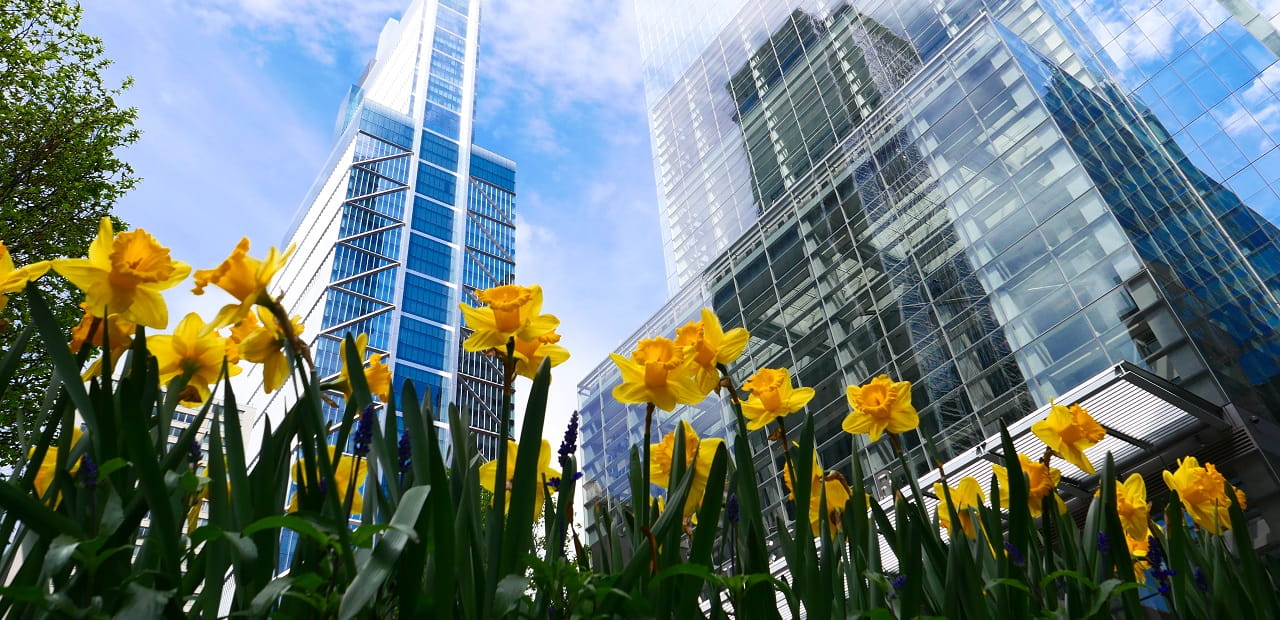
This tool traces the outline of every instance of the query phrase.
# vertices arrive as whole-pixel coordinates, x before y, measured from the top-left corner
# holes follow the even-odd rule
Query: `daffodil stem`
[[[266,301],[258,304],[267,308],[273,316],[294,353],[304,361],[311,372],[315,373],[315,366],[310,354],[309,347],[294,333],[291,320],[280,299],[271,299],[264,294]]]
[[[777,421],[784,455],[784,462],[790,478],[789,483],[790,487],[793,491],[798,488],[796,486],[798,479],[795,464],[790,457],[789,448],[789,442],[785,425],[780,417]],[[816,472],[811,472],[811,475]]]
[[[654,403],[646,403],[646,409],[642,448],[642,486],[645,496],[641,498],[636,498],[639,522],[646,525],[649,523],[649,513],[650,503],[649,494],[651,490],[651,470],[650,466],[651,448],[652,419],[656,408]]]

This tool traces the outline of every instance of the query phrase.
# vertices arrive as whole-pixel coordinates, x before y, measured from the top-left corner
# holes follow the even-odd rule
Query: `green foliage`
[[[135,109],[118,107],[115,99],[129,84],[113,87],[104,82],[103,72],[109,64],[100,40],[80,31],[81,8],[69,0],[13,0],[0,9],[0,105],[0,236],[19,265],[58,256],[84,256],[101,217],[109,215],[115,201],[138,182],[131,168],[114,154],[138,139]],[[16,463],[19,432],[33,432],[31,428],[21,429],[15,411],[39,411],[52,370],[46,357],[28,354],[0,403],[0,466]],[[49,309],[64,333],[79,320],[81,294],[64,281],[49,282],[46,289],[60,301]],[[25,302],[16,297],[0,316],[0,342],[12,345],[28,319]],[[117,231],[124,228],[121,222],[115,221]]]
[[[842,507],[820,500],[817,532],[808,519],[815,431],[812,419],[802,420],[798,444],[788,450],[797,500],[794,524],[765,524],[740,411],[733,451],[715,443],[695,521],[681,514],[699,472],[675,458],[664,508],[642,493],[620,523],[597,513],[599,545],[589,554],[571,527],[577,462],[568,458],[558,490],[538,510],[531,505],[551,368],[544,363],[533,382],[516,452],[501,443],[499,460],[515,460],[510,492],[500,483],[491,495],[478,484],[480,457],[456,408],[448,412],[453,459],[445,462],[429,402],[407,387],[397,424],[395,403],[387,403],[370,442],[367,459],[363,513],[350,517],[351,494],[340,494],[328,438],[317,377],[295,358],[297,400],[277,426],[256,437],[242,438],[238,419],[205,405],[192,427],[170,444],[168,424],[185,377],[161,387],[141,329],[119,379],[79,381],[80,359],[73,358],[43,295],[28,287],[32,321],[18,340],[54,367],[51,404],[38,415],[34,462],[53,457],[56,473],[42,499],[35,492],[37,468],[28,466],[0,484],[0,614],[9,617],[207,616],[544,618],[551,617],[777,617],[781,610],[813,617],[1140,618],[1144,603],[1163,605],[1183,617],[1280,617],[1274,563],[1187,524],[1175,495],[1164,510],[1167,526],[1154,537],[1165,563],[1135,573],[1116,509],[1116,467],[1109,457],[1101,469],[1101,489],[1081,521],[1059,513],[1047,499],[1043,517],[1033,518],[1027,501],[1030,492],[1008,433],[1002,429],[1000,456],[1009,471],[1010,510],[999,507],[998,490],[971,512],[976,536],[947,538],[920,502],[899,496],[890,512],[866,498],[860,461],[855,458],[850,500]],[[341,445],[372,398],[362,373],[353,371],[351,396],[336,432]],[[205,418],[211,429],[204,465],[190,463],[188,445]],[[769,575],[768,527],[775,527],[785,574]],[[645,491],[646,463],[636,449],[632,463],[632,488]],[[192,530],[186,519],[206,496],[209,519]],[[293,548],[287,575],[276,577],[283,540]],[[401,463],[396,440],[408,432],[411,461]],[[0,379],[9,372],[20,351],[9,350],[0,361]],[[343,346],[347,364],[361,364],[352,338]],[[228,411],[235,411],[235,397],[225,379],[221,393]],[[298,509],[285,509],[292,479],[297,481]],[[1229,512],[1236,532],[1246,527],[1239,505]],[[69,430],[79,418],[87,431],[75,445]],[[97,477],[86,476],[83,455],[97,463]],[[684,435],[677,432],[673,454],[685,454]],[[911,498],[924,498],[915,481],[910,481]],[[256,444],[256,460],[245,451],[245,440]],[[738,507],[734,516],[726,505],[731,494]]]

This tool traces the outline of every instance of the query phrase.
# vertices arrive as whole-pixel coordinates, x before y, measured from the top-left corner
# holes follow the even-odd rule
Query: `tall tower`
[[[859,452],[869,485],[931,470],[922,440],[932,439],[944,460],[973,458],[1004,422],[1015,427],[1040,414],[1054,397],[1090,399],[1110,426],[1120,467],[1140,468],[1175,453],[1207,455],[1256,488],[1255,516],[1280,526],[1276,481],[1280,456],[1260,437],[1280,437],[1280,227],[1280,105],[1274,31],[1280,15],[1256,2],[1191,1],[1097,3],[1074,0],[942,0],[927,3],[880,0],[648,0],[636,3],[671,300],[616,352],[627,356],[639,338],[668,333],[709,306],[726,328],[746,326],[753,338],[732,373],[739,384],[758,367],[785,367],[817,394],[803,415],[813,416],[822,466],[849,474],[850,456]],[[585,504],[615,508],[628,502],[627,451],[643,437],[644,407],[620,405],[609,396],[619,374],[607,360],[580,383]],[[911,383],[922,426],[903,438],[912,471],[901,472],[889,447],[842,433],[846,387],[883,373]],[[779,475],[782,449],[759,432],[748,436],[764,507],[785,518],[788,509]],[[701,435],[731,437],[728,409],[714,398],[655,419],[655,438],[687,419]],[[1131,409],[1112,377],[1185,414],[1167,415],[1155,406]],[[1066,476],[1087,496],[1092,478],[1073,471]]]
[[[428,393],[437,424],[443,424],[447,404],[456,403],[471,424],[481,453],[490,456],[496,448],[501,374],[490,359],[461,351],[463,335],[458,302],[477,303],[472,292],[511,281],[514,270],[515,163],[472,144],[480,0],[414,0],[399,20],[389,19],[380,34],[377,52],[343,102],[336,121],[337,139],[326,165],[300,207],[285,241],[298,249],[278,278],[286,308],[302,317],[320,377],[334,376],[341,369],[341,343],[346,334],[367,334],[369,351],[384,354],[393,372],[393,390],[401,403],[405,381],[413,381],[420,399]],[[283,414],[288,398],[262,392],[261,376],[253,373],[247,380],[258,384],[249,401],[258,412],[255,428]],[[335,421],[343,409],[330,406],[326,414]]]

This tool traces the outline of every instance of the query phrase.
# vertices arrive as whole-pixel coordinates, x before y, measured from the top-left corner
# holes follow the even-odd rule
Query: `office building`
[[[745,326],[753,337],[732,373],[739,383],[760,367],[784,367],[818,394],[803,413],[814,417],[822,465],[849,473],[850,456],[859,451],[869,486],[884,494],[931,469],[921,438],[932,438],[952,474],[980,461],[1002,421],[1026,439],[1026,426],[1056,398],[1084,401],[1113,433],[1098,449],[1114,451],[1122,467],[1148,473],[1189,452],[1217,462],[1252,497],[1250,517],[1276,527],[1280,357],[1280,71],[1275,43],[1280,7],[1251,0],[1135,2],[1067,0],[812,1],[658,0],[637,3],[670,301],[616,351],[626,356],[639,338],[668,334],[709,306],[727,328]],[[615,510],[630,500],[625,468],[629,446],[641,442],[644,408],[612,401],[618,371],[607,360],[579,384],[586,504]],[[912,471],[901,472],[885,440],[873,445],[842,432],[846,387],[883,373],[911,383],[921,428],[903,437]],[[765,509],[785,517],[779,447],[758,431],[749,437]],[[702,435],[731,437],[731,415],[716,398],[657,417],[655,438],[687,418]],[[1085,498],[1097,480],[1064,468],[1069,488]],[[1254,544],[1276,544],[1280,536],[1262,531]]]
[[[400,402],[404,383],[412,380],[420,398],[429,393],[437,425],[444,425],[446,406],[455,402],[471,426],[482,455],[495,454],[501,395],[501,371],[492,359],[462,352],[463,329],[458,303],[477,304],[472,291],[510,282],[514,269],[515,162],[472,144],[480,0],[414,0],[399,20],[389,20],[381,32],[377,52],[340,107],[334,149],[295,218],[285,242],[297,249],[276,280],[287,308],[300,316],[321,379],[335,375],[341,368],[341,342],[346,335],[368,334],[369,353],[381,353],[391,366],[395,396]],[[254,368],[247,382],[259,385],[248,401],[261,413],[254,426],[257,434],[269,417],[274,425],[293,399],[291,390],[263,394],[259,369]],[[342,406],[328,406],[329,420],[339,419]]]

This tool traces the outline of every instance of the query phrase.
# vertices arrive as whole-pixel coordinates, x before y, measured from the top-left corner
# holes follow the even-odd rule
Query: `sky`
[[[135,228],[145,228],[197,270],[217,265],[243,235],[252,239],[255,256],[282,242],[288,226],[331,150],[338,105],[374,53],[382,24],[407,8],[410,0],[97,0],[85,3],[84,31],[102,38],[114,80],[133,79],[119,103],[137,107],[142,138],[123,155],[143,181],[117,205],[117,213]],[[557,443],[577,402],[576,384],[663,304],[666,295],[653,173],[632,5],[625,1],[573,0],[483,0],[475,142],[517,162],[517,282],[542,284],[546,298],[543,310],[560,316],[562,343],[573,356],[554,372],[545,437]],[[187,284],[168,295],[172,325],[190,310],[210,318],[227,299],[214,294],[192,297]]]

